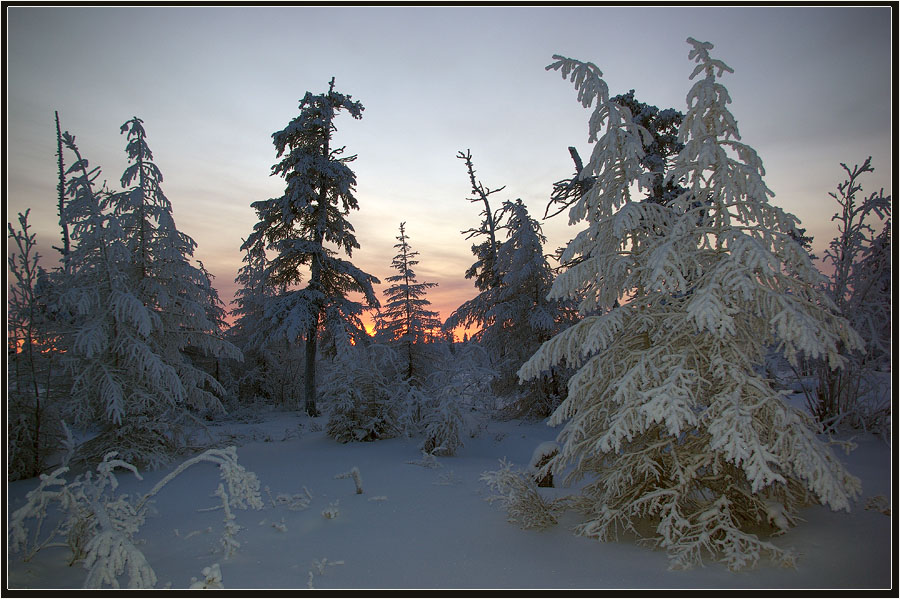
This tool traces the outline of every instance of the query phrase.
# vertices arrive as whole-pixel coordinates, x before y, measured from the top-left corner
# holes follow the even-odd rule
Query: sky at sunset
[[[687,36],[715,44],[712,53],[736,71],[723,76],[743,140],[760,153],[775,203],[800,218],[819,254],[836,232],[830,220],[837,204],[827,195],[844,177],[839,163],[858,164],[871,154],[876,173],[863,180],[865,190],[892,193],[894,116],[891,13],[890,7],[486,7],[283,6],[279,7],[48,7],[6,6],[6,104],[4,165],[8,222],[28,208],[44,256],[55,259],[60,236],[56,212],[55,110],[59,111],[62,129],[74,133],[81,152],[115,189],[127,162],[119,126],[134,115],[141,118],[179,228],[199,244],[195,254],[213,274],[222,300],[230,303],[241,258],[239,247],[257,220],[250,203],[283,194],[284,180],[269,175],[276,158],[271,136],[296,116],[304,92],[324,93],[333,75],[337,89],[365,105],[362,121],[338,115],[336,143],[355,155],[360,210],[348,215],[361,245],[350,260],[383,281],[389,275],[399,223],[405,221],[411,247],[419,253],[418,280],[439,283],[426,296],[443,318],[476,292],[464,273],[474,260],[462,231],[478,225],[480,206],[467,201],[471,190],[459,150],[471,149],[479,179],[489,188],[507,187],[491,200],[523,199],[534,218],[542,217],[554,182],[572,175],[571,144],[586,158],[588,111],[580,106],[571,83],[544,69],[555,53],[598,64],[613,95],[635,89],[638,100],[684,111],[693,63],[688,60]],[[564,213],[543,223],[548,253],[565,244],[581,227],[569,227]]]

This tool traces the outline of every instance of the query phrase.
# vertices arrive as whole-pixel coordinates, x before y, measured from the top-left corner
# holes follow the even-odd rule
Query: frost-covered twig
[[[215,493],[222,501],[222,505],[225,514],[224,519],[225,525],[223,534],[221,541],[226,559],[232,557],[241,544],[236,540],[236,536],[242,527],[236,523],[234,515],[230,508],[229,499],[228,495],[224,489],[224,485],[220,483],[217,488]]]
[[[335,474],[335,479],[341,479],[352,478],[355,484],[356,490],[356,494],[362,494],[364,493],[359,470],[355,465],[350,471],[336,475]]]

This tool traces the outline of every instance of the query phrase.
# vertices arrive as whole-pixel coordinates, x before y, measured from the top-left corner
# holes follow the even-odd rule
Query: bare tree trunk
[[[318,318],[316,323],[311,326],[307,333],[305,363],[305,379],[304,390],[305,410],[310,417],[315,417],[319,415],[316,405],[316,372],[315,363],[317,348],[318,324]]]

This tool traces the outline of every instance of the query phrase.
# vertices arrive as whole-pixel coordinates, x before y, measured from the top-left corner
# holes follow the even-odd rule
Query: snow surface
[[[542,423],[489,422],[453,456],[436,458],[439,467],[426,467],[417,439],[395,439],[366,443],[339,444],[325,434],[325,419],[284,412],[253,415],[250,422],[231,422],[210,427],[209,433],[218,440],[237,445],[239,462],[260,477],[264,510],[235,510],[240,546],[233,557],[225,559],[219,541],[224,527],[222,510],[203,511],[219,504],[214,494],[219,477],[215,465],[196,465],[166,486],[155,499],[155,511],[135,538],[156,573],[161,587],[183,588],[208,580],[227,589],[274,589],[477,588],[608,589],[747,588],[890,589],[892,580],[892,518],[864,507],[869,499],[882,494],[891,503],[891,446],[870,435],[857,435],[858,448],[843,459],[863,483],[863,494],[850,514],[813,506],[803,511],[804,522],[773,542],[798,549],[799,559],[796,570],[766,564],[750,571],[734,573],[716,562],[688,571],[670,571],[665,553],[628,542],[602,543],[570,533],[576,516],[566,513],[557,528],[527,532],[506,521],[506,513],[484,501],[489,489],[478,477],[486,470],[498,470],[501,457],[524,469],[536,446],[555,437],[555,431]],[[68,548],[47,548],[26,564],[18,554],[7,555],[8,588],[80,588],[87,572],[79,565],[67,566]],[[144,494],[174,466],[143,474],[143,482],[126,472],[119,473],[120,493]],[[26,493],[37,485],[34,479],[8,484],[8,512],[22,505]],[[335,477],[356,467],[366,492],[356,495],[354,481]],[[568,493],[567,488],[540,489],[550,497]]]

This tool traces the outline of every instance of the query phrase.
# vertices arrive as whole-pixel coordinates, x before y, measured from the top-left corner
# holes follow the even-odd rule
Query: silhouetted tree
[[[265,338],[274,339],[283,337],[295,341],[305,336],[305,377],[304,392],[305,410],[310,415],[316,415],[316,360],[319,332],[324,327],[338,348],[353,336],[366,335],[360,317],[365,308],[361,303],[347,299],[347,293],[360,292],[370,308],[379,306],[372,285],[380,281],[337,256],[330,244],[350,255],[359,245],[346,215],[359,207],[355,195],[356,176],[347,165],[357,156],[342,156],[344,147],[333,148],[334,117],[344,109],[355,119],[362,118],[363,105],[349,96],[335,91],[333,77],[327,93],[316,95],[308,92],[300,102],[300,113],[282,130],[271,135],[280,161],[272,167],[272,173],[286,179],[285,193],[281,197],[252,203],[259,220],[241,250],[261,244],[274,254],[265,271],[266,285],[283,291],[270,301],[265,312],[269,325],[257,333]],[[309,273],[307,285],[301,289],[289,289],[300,283],[307,268]]]
[[[498,222],[502,219],[504,207],[495,211],[491,210],[489,196],[503,190],[505,186],[494,190],[484,187],[482,183],[475,178],[475,171],[470,150],[464,153],[460,151],[456,156],[465,162],[474,197],[468,199],[472,202],[482,202],[484,206],[481,224],[477,227],[461,232],[467,235],[466,239],[477,237],[486,237],[482,242],[472,244],[471,250],[477,260],[466,272],[464,277],[473,279],[479,295],[461,304],[448,318],[444,324],[444,330],[452,330],[459,327],[478,327],[483,329],[491,324],[489,313],[491,298],[490,290],[499,284],[495,269],[498,247],[497,236]]]
[[[413,268],[419,261],[414,258],[419,254],[411,249],[405,230],[405,222],[401,222],[398,243],[393,246],[400,251],[392,260],[392,267],[399,272],[385,279],[392,284],[383,291],[386,301],[380,312],[376,329],[378,337],[402,345],[405,349],[407,360],[406,378],[413,379],[416,353],[422,353],[424,344],[442,326],[437,312],[426,309],[431,304],[425,297],[427,289],[437,286],[435,282],[418,282]]]
[[[8,290],[7,315],[10,378],[7,390],[7,445],[9,461],[7,475],[11,480],[36,476],[41,473],[46,459],[58,440],[59,423],[52,417],[53,369],[56,364],[55,327],[48,317],[44,280],[48,274],[40,267],[35,234],[30,232],[29,211],[18,214],[19,229],[8,223],[8,236],[16,248],[7,257],[7,266],[12,276]]]
[[[829,427],[844,421],[865,428],[886,426],[890,405],[870,396],[870,405],[863,405],[864,396],[881,393],[874,371],[890,350],[891,312],[891,243],[890,236],[891,195],[885,196],[883,189],[860,198],[862,176],[874,170],[869,156],[862,164],[851,168],[841,163],[847,177],[830,196],[836,200],[839,209],[831,218],[838,223],[838,233],[824,252],[825,271],[830,273],[824,286],[828,296],[863,339],[863,345],[858,348],[841,345],[840,350],[848,362],[843,369],[836,370],[823,360],[811,360],[816,382],[814,387],[804,386],[809,406],[818,419]],[[882,221],[881,231],[876,233],[874,219]]]

